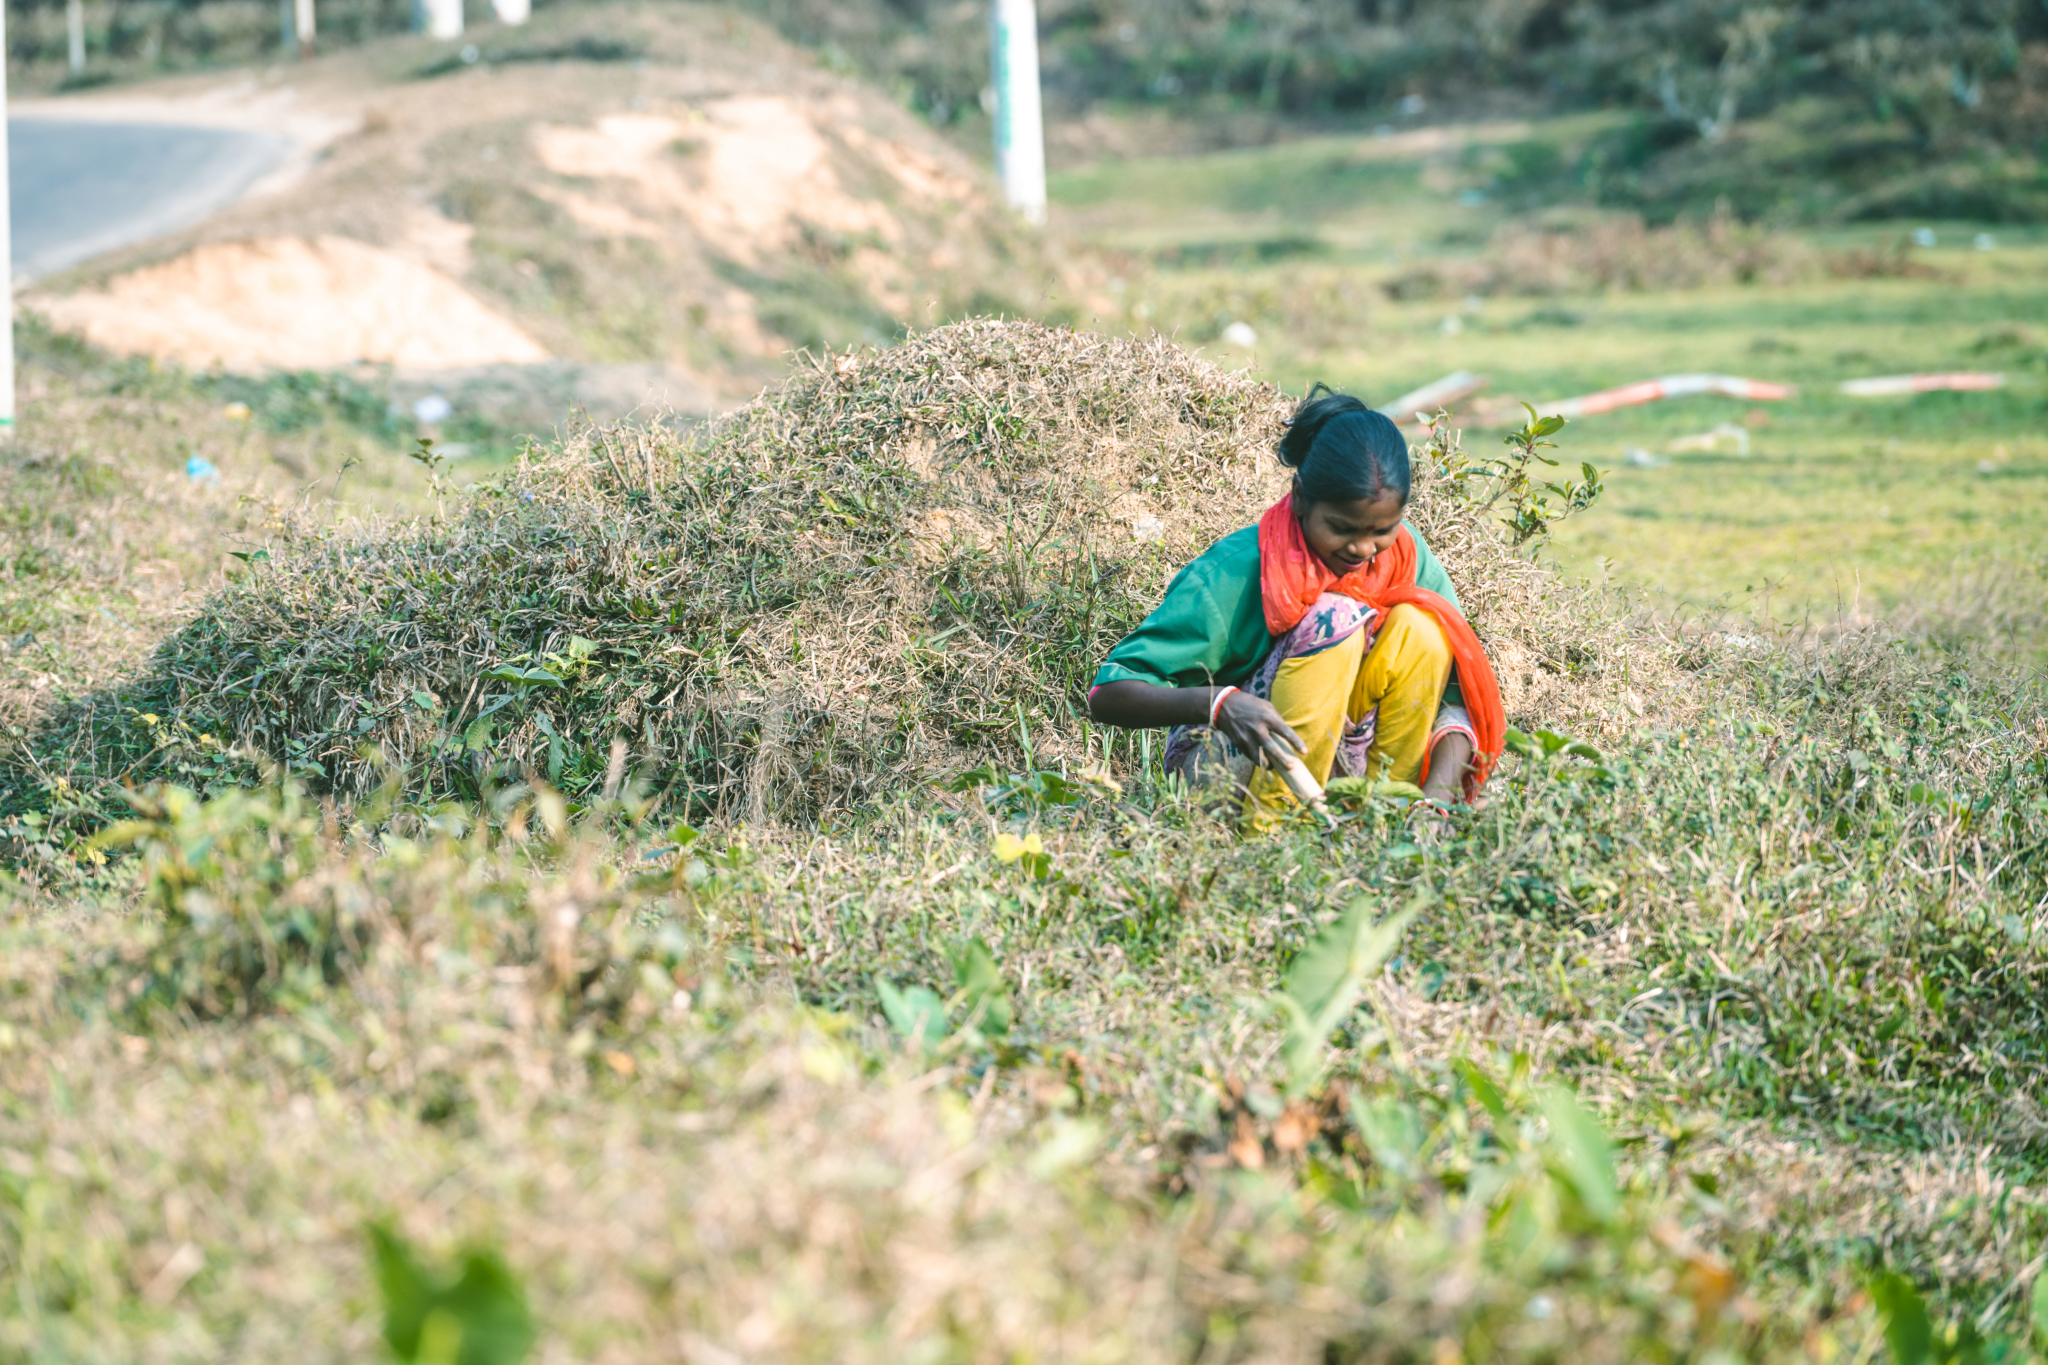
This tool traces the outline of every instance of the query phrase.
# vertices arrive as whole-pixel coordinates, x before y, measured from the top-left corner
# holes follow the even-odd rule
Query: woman
[[[1089,695],[1094,720],[1118,727],[1172,727],[1166,766],[1203,785],[1225,769],[1244,790],[1244,820],[1254,829],[1269,828],[1293,799],[1272,761],[1277,745],[1292,751],[1321,782],[1340,764],[1344,774],[1413,783],[1438,802],[1473,797],[1500,753],[1505,723],[1492,670],[1439,562],[1403,518],[1411,488],[1407,442],[1389,418],[1319,384],[1300,405],[1278,447],[1279,459],[1295,471],[1291,491],[1250,526],[1219,540],[1175,577],[1161,606],[1110,652]]]

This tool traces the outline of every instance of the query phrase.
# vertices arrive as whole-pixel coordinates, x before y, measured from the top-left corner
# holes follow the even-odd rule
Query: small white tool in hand
[[[1265,752],[1297,799],[1324,818],[1326,823],[1331,823],[1322,786],[1285,742],[1275,737],[1269,737],[1264,744]]]

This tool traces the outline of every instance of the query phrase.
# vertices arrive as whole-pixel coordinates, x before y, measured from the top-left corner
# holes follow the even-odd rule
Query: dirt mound
[[[1085,688],[1106,649],[1155,605],[1168,577],[1215,538],[1249,522],[1282,486],[1270,449],[1292,401],[1275,389],[1200,361],[1164,340],[1122,341],[1019,323],[972,322],[935,330],[889,350],[833,356],[689,441],[658,428],[602,427],[466,496],[446,521],[298,543],[218,596],[198,621],[166,643],[134,706],[173,721],[114,744],[139,746],[118,767],[139,774],[166,761],[141,752],[176,731],[232,737],[352,793],[394,767],[417,795],[464,794],[535,773],[574,793],[603,785],[619,745],[635,769],[701,814],[814,819],[988,760],[1118,761],[1082,723]],[[1622,715],[1624,659],[1639,690],[1663,670],[1612,620],[1587,611],[1542,570],[1508,553],[1482,502],[1423,469],[1413,515],[1450,566],[1477,627],[1497,653],[1512,714],[1527,724],[1568,718],[1581,731]]]
[[[543,361],[548,353],[520,328],[432,268],[346,238],[324,235],[311,241],[289,238],[206,245],[170,262],[119,276],[102,289],[37,302],[52,323],[118,355],[144,354],[198,368],[217,364],[233,370],[334,368],[364,360],[427,368]]]
[[[979,170],[890,98],[820,66],[751,18],[715,6],[548,6],[525,29],[485,31],[464,44],[393,38],[281,73],[266,96],[355,126],[286,190],[248,201],[188,234],[101,264],[91,277],[52,281],[33,306],[112,351],[199,363],[331,367],[374,356],[411,368],[443,368],[546,355],[570,364],[659,364],[723,395],[747,395],[781,375],[786,352],[890,340],[906,328],[982,311],[1046,315],[1079,295],[1045,245],[992,201]]]

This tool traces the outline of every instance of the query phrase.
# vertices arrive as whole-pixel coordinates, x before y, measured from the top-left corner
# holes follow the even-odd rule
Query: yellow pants
[[[1390,608],[1368,654],[1365,650],[1365,630],[1313,655],[1285,660],[1278,667],[1272,687],[1271,703],[1308,748],[1303,762],[1319,781],[1328,782],[1343,729],[1378,708],[1376,733],[1368,751],[1367,777],[1417,783],[1452,664],[1449,645],[1435,617],[1415,606],[1404,604]],[[1277,772],[1261,767],[1251,776],[1244,814],[1248,828],[1267,829],[1294,799]]]

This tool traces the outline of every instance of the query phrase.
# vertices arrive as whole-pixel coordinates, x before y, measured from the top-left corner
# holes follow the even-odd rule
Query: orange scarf
[[[1423,608],[1437,619],[1451,648],[1460,689],[1478,741],[1466,787],[1467,799],[1476,794],[1503,751],[1506,721],[1496,679],[1482,644],[1460,611],[1439,594],[1416,586],[1418,557],[1414,537],[1404,524],[1392,545],[1364,565],[1339,578],[1308,548],[1288,495],[1264,512],[1259,524],[1262,605],[1269,633],[1279,637],[1292,629],[1325,592],[1337,592],[1382,612],[1404,603]],[[1427,780],[1429,755],[1425,753],[1422,778]]]

